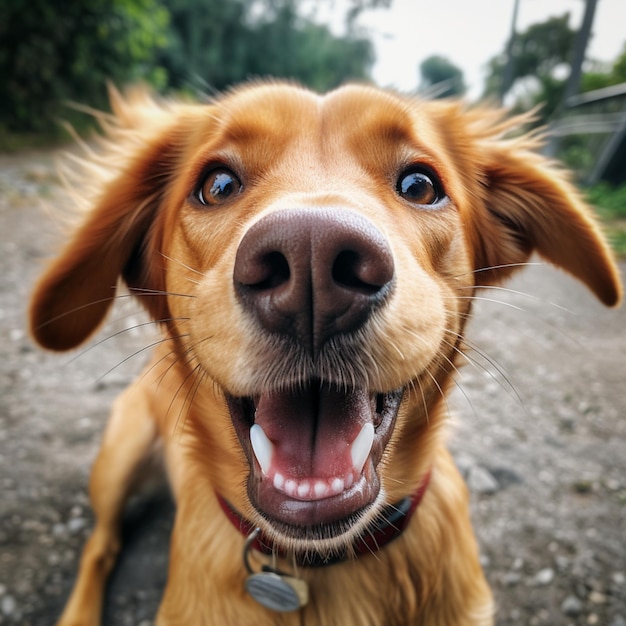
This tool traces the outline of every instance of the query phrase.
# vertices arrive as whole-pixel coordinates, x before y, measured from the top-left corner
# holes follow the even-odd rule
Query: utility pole
[[[582,66],[585,59],[586,48],[590,37],[597,4],[597,0],[586,0],[586,6],[582,24],[578,32],[573,53],[571,64],[571,70],[566,87],[562,105],[566,106],[567,100],[579,93],[582,71]]]
[[[500,92],[500,101],[502,103],[507,92],[510,88],[512,84],[515,66],[514,45],[516,34],[518,13],[519,9],[519,0],[515,0],[510,35],[507,45],[506,53],[507,59],[505,69],[502,80]]]

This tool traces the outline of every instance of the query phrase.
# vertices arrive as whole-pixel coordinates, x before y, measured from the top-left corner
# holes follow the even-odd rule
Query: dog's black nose
[[[381,305],[390,293],[394,277],[393,256],[384,236],[369,220],[348,210],[326,209],[295,209],[280,211],[263,218],[252,226],[244,236],[238,248],[234,269],[235,290],[244,306],[255,315],[263,327],[270,332],[293,337],[315,356],[328,339],[338,334],[353,332],[362,326],[373,311]]]

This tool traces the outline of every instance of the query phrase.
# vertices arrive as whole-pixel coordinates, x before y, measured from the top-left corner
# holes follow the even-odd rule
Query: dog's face
[[[224,393],[231,419],[247,461],[248,493],[252,505],[274,529],[293,538],[342,535],[358,516],[370,517],[386,498],[381,488],[381,463],[402,404],[430,395],[449,368],[467,310],[473,277],[460,212],[446,190],[459,185],[440,165],[445,157],[437,152],[436,128],[424,127],[420,139],[412,129],[414,121],[397,101],[359,90],[349,90],[324,98],[293,90],[259,89],[219,105],[207,131],[200,131],[175,201],[174,236],[162,247],[168,259],[165,291],[193,293],[194,299],[173,298],[169,314],[177,320],[175,334],[189,334],[181,342]],[[423,408],[412,419],[427,420]]]
[[[619,300],[619,282],[609,254],[592,221],[567,184],[545,170],[526,140],[504,141],[497,136],[508,127],[490,112],[466,112],[457,104],[417,102],[369,88],[351,86],[322,97],[291,86],[261,85],[240,90],[211,105],[154,108],[137,130],[116,132],[141,139],[97,200],[96,207],[62,257],[41,282],[33,307],[35,333],[45,346],[64,349],[80,343],[98,324],[112,299],[110,288],[119,273],[137,293],[155,320],[163,321],[178,359],[195,382],[188,420],[198,463],[205,463],[212,486],[282,546],[294,549],[333,549],[350,542],[389,504],[414,490],[429,468],[444,395],[462,347],[463,330],[476,288],[502,280],[535,251],[579,277],[608,305]],[[120,118],[134,128],[132,108],[120,103]]]

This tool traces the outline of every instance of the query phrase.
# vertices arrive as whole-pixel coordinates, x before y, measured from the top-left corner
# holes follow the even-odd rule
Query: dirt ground
[[[626,309],[605,311],[583,287],[556,270],[539,263],[528,268],[507,286],[516,291],[485,291],[469,333],[474,349],[458,378],[458,390],[452,399],[451,446],[472,490],[473,517],[486,573],[494,589],[498,607],[497,625],[577,625],[626,626],[626,332]],[[52,206],[62,206],[62,195],[55,182],[52,153],[0,157],[0,625],[45,626],[53,624],[71,587],[80,551],[93,520],[86,493],[89,472],[111,401],[139,370],[155,332],[146,326],[115,335],[145,320],[127,300],[117,307],[94,346],[71,355],[47,355],[34,348],[25,328],[25,309],[29,290],[41,264],[58,239],[58,231],[42,210],[41,199]],[[174,513],[168,494],[161,491],[132,502],[126,523],[126,547],[109,589],[106,625],[151,625],[166,577],[169,533]]]

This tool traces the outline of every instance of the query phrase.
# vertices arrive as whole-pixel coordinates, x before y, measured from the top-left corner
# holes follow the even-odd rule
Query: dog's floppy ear
[[[129,286],[157,292],[164,289],[159,257],[146,264],[144,256],[153,256],[159,240],[158,213],[166,181],[172,172],[169,160],[175,152],[175,129],[171,117],[144,92],[138,92],[123,100],[117,92],[111,92],[115,117],[101,119],[108,137],[104,156],[85,168],[88,178],[83,177],[83,189],[93,185],[98,191],[82,222],[58,257],[49,265],[35,288],[30,307],[30,323],[33,336],[44,347],[55,350],[67,350],[83,342],[98,326],[106,314],[114,298],[119,277],[123,278]],[[140,298],[155,319],[164,319],[167,315],[165,297],[154,296]],[[97,169],[101,169],[107,182],[98,181]]]
[[[536,141],[523,139],[493,140],[484,142],[482,155],[485,178],[482,184],[483,205],[486,209],[477,222],[478,253],[475,263],[478,284],[486,284],[500,281],[522,264],[526,262],[533,250],[552,263],[562,268],[586,284],[605,305],[614,306],[621,301],[622,290],[618,270],[609,247],[594,217],[566,176],[547,159],[533,151]]]

